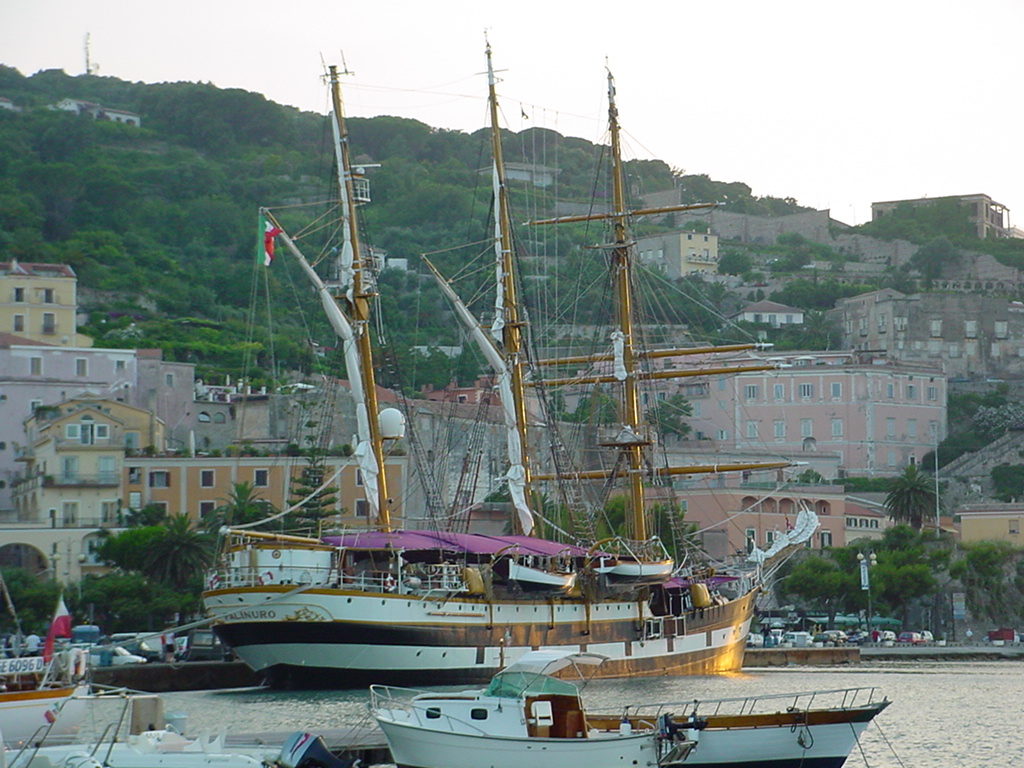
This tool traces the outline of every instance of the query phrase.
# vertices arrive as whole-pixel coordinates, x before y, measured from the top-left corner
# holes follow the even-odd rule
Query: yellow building
[[[1024,504],[1016,503],[993,503],[965,506],[957,510],[961,539],[964,543],[983,541],[1004,541],[1019,547],[1024,546],[1024,538],[1021,533],[1024,522]]]
[[[126,454],[150,446],[159,452],[164,446],[164,423],[148,411],[113,400],[80,397],[52,406],[39,407],[24,424],[28,444],[18,457],[26,466],[14,489],[14,503],[19,521],[37,521],[49,518],[53,526],[84,525],[115,525],[122,502],[121,482]]]
[[[201,521],[227,502],[236,483],[252,484],[256,498],[270,502],[278,510],[285,509],[293,500],[296,480],[308,464],[304,456],[225,457],[137,456],[126,459],[124,473],[124,501],[127,508],[138,509],[149,506],[161,507],[169,514],[185,513],[194,520]],[[334,509],[336,516],[330,523],[346,527],[367,527],[373,524],[354,457],[329,457],[324,458],[325,480],[340,472],[329,485],[336,488]],[[396,525],[400,523],[407,461],[405,457],[390,457],[386,463],[389,486],[395,500],[392,516]]]
[[[92,346],[92,338],[77,333],[76,315],[77,309],[77,277],[70,266],[57,264],[23,263],[14,260],[0,263],[0,333],[10,333],[32,341],[60,346],[87,347]]]
[[[671,278],[678,278],[685,275],[697,273],[717,274],[719,258],[718,235],[683,231],[650,236],[638,239],[636,247],[642,263],[661,271]]]

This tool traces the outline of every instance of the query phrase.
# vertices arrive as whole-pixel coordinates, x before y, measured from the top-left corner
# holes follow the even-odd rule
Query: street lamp
[[[872,552],[866,557],[861,551],[857,555],[857,559],[859,563],[860,571],[861,590],[867,591],[867,631],[873,640],[872,627],[872,609],[870,579],[870,575],[869,571],[870,567],[877,564],[877,556]]]

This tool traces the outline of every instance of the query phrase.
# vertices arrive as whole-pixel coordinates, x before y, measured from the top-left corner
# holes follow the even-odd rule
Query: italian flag
[[[58,637],[71,637],[72,617],[61,595],[45,641],[43,657],[45,662],[49,662],[53,656],[55,641]]]
[[[275,255],[275,237],[284,231],[275,225],[265,216],[260,216],[260,230],[262,237],[262,248],[258,250],[258,254],[262,256],[262,262],[265,267],[269,267],[271,265]]]

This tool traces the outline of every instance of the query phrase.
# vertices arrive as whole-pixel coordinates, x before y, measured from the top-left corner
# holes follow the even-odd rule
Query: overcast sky
[[[142,0],[3,0],[0,4],[0,61],[27,74],[51,67],[82,74],[86,32],[99,74],[143,82],[200,81],[261,92],[274,101],[324,113],[327,100],[321,81],[322,63],[345,63],[355,74],[344,81],[347,112],[354,116],[402,115],[439,127],[473,130],[485,125],[484,34],[487,30],[503,80],[499,91],[507,128],[545,127],[598,142],[605,136],[605,60],[616,75],[620,113],[630,157],[660,158],[676,168],[721,180],[747,182],[758,195],[793,196],[802,204],[831,210],[834,218],[854,224],[869,219],[871,201],[985,192],[1011,208],[1011,222],[1024,226],[1024,92],[1024,0],[993,0],[977,6],[957,0],[863,0],[859,2],[711,0],[638,1],[516,0],[500,4],[486,0],[293,0],[289,2],[214,0],[161,3]]]

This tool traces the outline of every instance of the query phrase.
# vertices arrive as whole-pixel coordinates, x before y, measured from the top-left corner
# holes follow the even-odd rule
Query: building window
[[[122,371],[126,369],[126,364],[124,360],[115,360],[115,371]]]
[[[44,288],[43,291],[43,303],[50,304],[54,303],[54,290],[51,288]]]
[[[912,438],[916,438],[918,434],[917,427],[917,419],[908,419],[907,424],[907,433],[908,437]]]
[[[831,433],[833,437],[843,437],[843,420],[840,418],[835,418],[831,420]]]
[[[887,417],[885,421],[886,427],[886,438],[891,439],[895,438],[896,434],[896,419],[893,417]]]
[[[752,400],[757,398],[759,389],[758,385],[745,385],[745,398],[748,400]]]
[[[149,472],[149,487],[154,488],[169,488],[170,482],[170,475],[169,471],[163,470]]]
[[[996,339],[1006,339],[1008,336],[1008,322],[1004,320],[996,320],[994,323],[994,334]]]
[[[896,466],[896,460],[895,451],[891,450],[888,450],[886,456],[887,466],[892,467]]]
[[[894,319],[894,326],[896,331],[905,331],[907,326],[907,318],[904,316],[895,316]]]
[[[118,510],[118,502],[115,500],[106,500],[101,502],[101,523],[111,523],[115,522]]]
[[[174,375],[171,373],[166,373],[165,376],[165,382],[166,386],[170,387],[174,387]]]
[[[62,519],[64,525],[76,525],[78,520],[79,504],[77,501],[66,501],[62,503]]]
[[[964,326],[965,328],[965,338],[977,338],[977,320],[965,320]]]
[[[938,391],[937,387],[929,386],[927,389],[927,399],[930,401],[935,401],[938,399],[937,395]]]
[[[723,441],[728,439],[728,431],[719,429],[717,433],[717,440]]]
[[[746,434],[747,438],[755,439],[758,438],[758,425],[757,421],[751,421],[746,421]]]
[[[43,361],[41,357],[30,357],[30,374],[34,376],[38,376],[42,375],[42,365]]]
[[[369,511],[369,505],[367,499],[357,499],[355,502],[355,517],[368,517]]]
[[[197,416],[197,421],[200,423],[209,423],[211,420],[210,414],[206,412],[200,412]]]
[[[826,530],[822,530],[820,535],[821,548],[830,548],[833,544],[832,533]]]
[[[18,332],[24,332],[24,315],[17,314],[13,316],[13,331],[17,333]]]
[[[877,320],[877,327],[879,333],[885,333],[887,330],[887,316],[883,313],[878,315]]]
[[[216,508],[216,502],[212,501],[199,501],[199,515],[201,519],[205,518],[212,514]]]
[[[254,469],[254,487],[267,487],[269,484],[269,471],[266,469]]]
[[[142,480],[142,469],[139,467],[128,467],[128,483],[134,485],[141,484]]]
[[[783,420],[777,420],[773,422],[774,438],[781,439],[786,437],[786,422]]]
[[[813,434],[813,419],[801,419],[801,437],[811,437]]]
[[[895,389],[894,384],[890,382],[891,383],[887,383],[886,387],[887,397],[892,400],[895,396]]]
[[[25,301],[24,296],[24,288],[20,287],[14,287],[14,302],[18,302],[20,303]]]
[[[814,391],[814,385],[809,383],[799,384],[799,394],[802,399],[807,399],[813,397]]]
[[[364,483],[363,475],[361,469],[356,468],[356,487],[363,487]]]
[[[201,487],[206,488],[214,487],[215,483],[215,470],[211,469],[204,469],[200,471],[200,483]]]
[[[140,445],[140,436],[138,432],[131,431],[125,433],[125,449],[131,451],[135,451],[139,449]]]
[[[224,424],[226,421],[225,413],[221,412],[217,412],[213,414],[213,422],[219,424]]]
[[[942,319],[931,319],[930,322],[930,337],[942,337]]]
[[[56,321],[54,313],[43,313],[42,329],[42,333],[48,335],[56,333]]]
[[[842,382],[832,382],[830,386],[831,390],[831,398],[838,399],[842,397]]]
[[[96,424],[94,427],[94,435],[95,439],[109,439],[109,425],[105,424]]]
[[[75,358],[76,376],[82,377],[87,376],[88,362],[86,358]]]
[[[765,530],[765,541],[766,545],[770,547],[773,543],[775,539],[775,530]]]
[[[76,423],[74,424],[65,424],[65,439],[70,440],[81,440],[81,425]]]
[[[750,554],[756,546],[756,530],[752,528],[745,529],[745,540],[747,553]]]
[[[906,388],[906,396],[908,400],[912,401],[916,401],[917,397],[916,386],[909,383]]]

